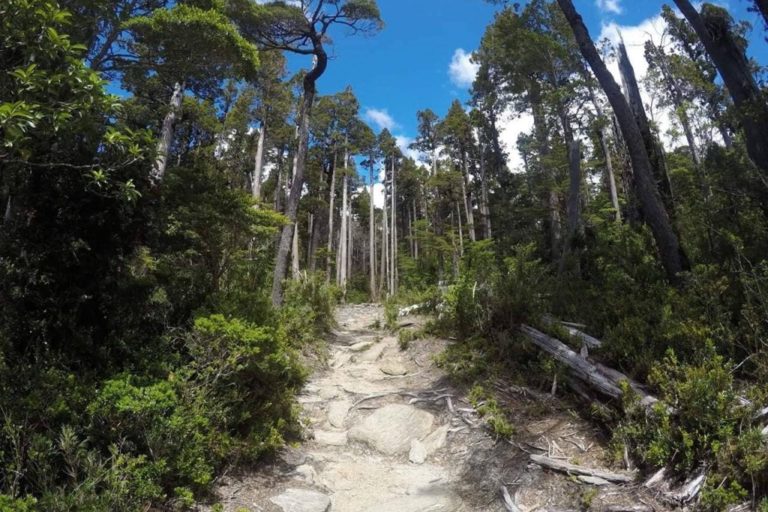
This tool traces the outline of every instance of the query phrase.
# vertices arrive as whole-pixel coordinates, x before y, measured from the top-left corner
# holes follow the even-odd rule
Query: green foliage
[[[324,274],[318,273],[310,274],[304,273],[296,280],[290,281],[286,287],[283,305],[279,312],[278,328],[284,337],[291,340],[295,347],[304,347],[315,342],[335,326],[334,313],[336,305],[342,296],[340,290],[327,282]]]
[[[469,400],[478,413],[485,421],[492,432],[499,437],[506,439],[511,437],[515,432],[515,428],[507,419],[506,415],[494,397],[490,394],[480,385],[475,385],[470,391]]]

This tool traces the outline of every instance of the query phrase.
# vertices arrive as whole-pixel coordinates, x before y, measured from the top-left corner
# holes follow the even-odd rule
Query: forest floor
[[[226,512],[413,512],[506,511],[500,492],[505,486],[520,511],[591,510],[599,511],[666,510],[638,485],[589,485],[572,476],[544,469],[529,460],[533,452],[586,467],[622,469],[613,464],[604,435],[560,400],[516,386],[497,383],[495,391],[515,430],[511,441],[496,438],[466,398],[467,391],[453,386],[433,360],[450,341],[435,339],[413,341],[405,352],[399,348],[396,336],[375,326],[384,325],[384,309],[376,305],[349,305],[337,310],[338,329],[328,339],[329,360],[316,370],[299,398],[307,431],[305,442],[283,450],[275,460],[257,469],[223,477],[217,489],[218,499]],[[404,320],[418,324],[425,319],[410,317]]]

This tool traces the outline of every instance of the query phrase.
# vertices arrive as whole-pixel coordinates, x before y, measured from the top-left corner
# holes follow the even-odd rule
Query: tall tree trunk
[[[291,264],[292,278],[296,281],[299,277],[300,270],[299,255],[299,236],[298,223],[294,223],[293,227],[293,231],[291,253]]]
[[[341,221],[339,232],[339,246],[337,250],[337,260],[338,264],[337,277],[337,283],[341,288],[344,293],[346,289],[347,273],[347,256],[348,246],[347,242],[348,228],[348,178],[346,166],[346,158],[345,156],[344,174],[342,181],[342,198]]]
[[[162,124],[161,133],[156,146],[156,155],[150,175],[151,179],[154,184],[158,184],[163,180],[166,169],[171,146],[173,140],[175,125],[181,110],[185,87],[184,81],[175,83],[169,106],[169,110],[165,116]]]
[[[720,16],[706,11],[699,13],[688,0],[673,0],[694,29],[716,66],[739,113],[739,119],[744,130],[748,155],[753,163],[765,173],[768,172],[768,105],[752,73],[744,51],[734,38],[727,21]]]
[[[369,277],[370,297],[372,302],[378,301],[378,291],[376,285],[376,264],[375,223],[374,187],[374,166],[372,163],[369,168],[370,189],[369,206]]]
[[[607,130],[604,125],[601,125],[598,131],[598,138],[605,158],[606,174],[607,172],[606,181],[608,185],[612,206],[615,211],[615,218],[616,222],[621,222],[621,211],[618,196],[618,192],[610,147],[608,143]],[[590,97],[594,107],[598,119],[603,120],[605,117],[593,88],[588,86]],[[586,77],[586,71],[585,69],[585,79]]]
[[[299,133],[296,166],[285,214],[290,223],[283,227],[276,255],[273,278],[272,297],[273,306],[281,306],[283,301],[283,281],[286,275],[288,255],[290,250],[292,231],[292,226],[296,221],[296,216],[304,182],[304,173],[309,141],[309,122],[316,92],[316,81],[324,72],[327,66],[327,55],[322,47],[322,42],[318,39],[314,43],[314,53],[316,57],[312,70],[305,75],[303,82],[304,93],[298,119]]]
[[[459,239],[459,253],[463,258],[464,252],[464,241],[462,221],[461,210],[458,201],[455,201],[455,212],[457,216],[458,229]]]
[[[480,156],[480,170],[481,192],[481,210],[484,232],[484,239],[492,239],[492,232],[490,214],[487,179],[485,157],[485,151],[483,147],[481,147]]]
[[[333,153],[333,158],[329,196],[328,225],[328,236],[326,262],[326,277],[328,282],[330,282],[331,270],[331,258],[333,254],[334,223],[335,213],[335,188],[337,161],[337,154],[334,146]]]
[[[589,64],[613,108],[629,152],[635,176],[636,189],[645,219],[652,231],[660,254],[661,261],[670,280],[677,283],[679,273],[689,269],[689,264],[654,182],[650,161],[643,142],[643,138],[630,107],[627,103],[618,85],[602,60],[581,17],[576,11],[571,0],[557,0],[573,31],[581,52],[585,59]]]
[[[307,266],[310,272],[315,272],[317,260],[316,254],[317,250],[317,244],[319,236],[319,224],[316,220],[316,217],[314,213],[309,213],[308,223],[310,236],[308,249],[307,262]]]
[[[462,182],[462,193],[466,219],[467,219],[467,224],[470,241],[475,242],[476,238],[472,200],[471,194],[467,192],[468,188],[467,185],[469,173],[469,168],[468,159],[465,154],[463,163]]]
[[[563,271],[570,255],[575,255],[573,263],[574,273],[580,276],[580,268],[578,254],[578,247],[583,237],[583,225],[581,217],[581,184],[582,180],[581,171],[581,150],[579,141],[571,141],[568,146],[569,176],[569,191],[566,210],[567,214],[566,218],[568,238],[563,254],[560,265],[560,271]]]
[[[390,292],[389,285],[389,248],[388,244],[389,236],[388,228],[387,201],[386,186],[385,189],[385,198],[384,205],[382,209],[382,243],[380,285],[382,290],[386,283],[388,293]]]
[[[412,223],[412,232],[414,248],[414,259],[417,260],[419,259],[419,246],[418,241],[415,235],[415,229]],[[412,220],[414,224],[418,219],[418,216],[415,199],[413,202],[413,215]]]
[[[391,168],[391,245],[390,249],[391,255],[390,259],[391,263],[390,277],[391,281],[391,294],[397,294],[397,254],[398,248],[397,223],[396,202],[397,198],[396,187],[396,159],[393,154]]]
[[[251,187],[252,197],[257,201],[261,201],[261,194],[262,174],[264,159],[264,151],[266,136],[266,121],[263,121],[259,134],[254,164],[254,170],[251,179]]]
[[[619,69],[625,90],[626,99],[634,115],[636,123],[642,135],[654,178],[668,214],[672,219],[674,216],[674,199],[663,152],[658,141],[651,131],[650,126],[642,100],[633,67],[629,59],[623,40],[619,45]]]

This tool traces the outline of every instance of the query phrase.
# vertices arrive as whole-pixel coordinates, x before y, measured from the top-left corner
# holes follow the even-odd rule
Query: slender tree
[[[574,36],[585,59],[588,63],[605,93],[614,111],[629,152],[635,177],[637,195],[642,208],[644,218],[650,227],[655,238],[662,263],[670,280],[677,282],[679,273],[689,268],[689,264],[681,246],[654,182],[650,161],[643,142],[643,138],[632,111],[616,82],[600,56],[581,17],[575,9],[571,0],[557,0],[573,31]]]

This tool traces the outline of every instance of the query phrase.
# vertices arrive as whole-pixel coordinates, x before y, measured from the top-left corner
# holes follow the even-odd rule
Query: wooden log
[[[549,315],[544,315],[542,318],[542,323],[548,327],[553,325],[557,325],[565,330],[573,337],[580,341],[589,348],[600,348],[602,345],[602,341],[578,329],[576,326],[581,324],[575,324],[573,323],[560,321]]]
[[[561,342],[527,325],[522,325],[519,330],[533,343],[550,354],[557,360],[566,365],[575,376],[588,383],[601,393],[614,398],[621,397],[621,391],[617,384],[600,372],[597,367]]]
[[[550,458],[542,455],[531,454],[530,459],[534,462],[544,467],[558,471],[570,474],[596,477],[609,482],[620,483],[630,483],[634,481],[636,477],[636,472],[617,472],[596,468],[588,468],[568,463],[564,461]]]
[[[506,486],[502,485],[501,487],[502,501],[505,508],[508,512],[523,512],[516,503],[510,494]]]

